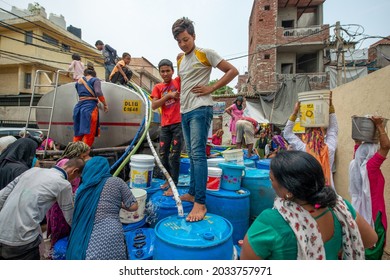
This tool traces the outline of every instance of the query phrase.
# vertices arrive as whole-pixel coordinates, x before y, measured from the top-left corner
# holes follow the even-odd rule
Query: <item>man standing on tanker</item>
[[[172,33],[180,48],[185,54],[177,60],[178,71],[181,81],[181,108],[183,133],[190,161],[190,173],[191,179],[189,192],[180,197],[182,200],[194,202],[194,206],[186,219],[191,222],[202,220],[207,212],[205,205],[207,177],[208,168],[207,167],[206,146],[208,133],[213,115],[213,101],[210,94],[221,87],[225,86],[237,76],[238,72],[236,68],[217,54],[214,50],[204,49],[195,46],[195,34],[193,22],[189,19],[184,17],[177,20],[172,27]],[[216,67],[226,74],[213,85],[208,85],[210,78],[212,67]]]

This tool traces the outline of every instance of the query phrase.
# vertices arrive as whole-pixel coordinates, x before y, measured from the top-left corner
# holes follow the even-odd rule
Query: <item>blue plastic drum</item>
[[[182,174],[180,174],[179,177],[177,187],[180,188],[188,188],[190,185],[190,175]]]
[[[66,254],[68,243],[68,237],[66,237],[61,239],[60,239],[54,244],[53,248],[53,252],[52,259],[55,260],[66,260]]]
[[[188,158],[181,158],[180,161],[180,166],[179,173],[182,174],[189,174],[190,172],[190,159]]]
[[[159,222],[155,228],[156,238],[153,259],[156,260],[233,260],[233,244],[232,235],[233,229],[231,223],[224,218],[214,214],[207,214],[202,221],[194,222],[187,222],[185,218],[181,218],[176,215],[167,217]]]
[[[125,232],[125,238],[128,250],[128,258],[131,260],[150,260],[153,258],[153,254],[155,241],[155,236],[154,229],[148,228],[141,228],[131,231]]]
[[[271,159],[261,159],[256,162],[256,168],[260,169],[269,170],[270,170],[270,167]]]
[[[254,160],[248,159],[244,159],[244,166],[247,167],[252,168],[256,168],[256,162]]]
[[[146,222],[146,218],[148,217],[144,216],[145,217],[141,220],[137,222],[133,223],[126,224],[122,224],[124,232],[132,231],[142,227],[144,226]]]
[[[163,191],[159,191],[152,195],[148,204],[147,203],[146,211],[148,215],[147,221],[153,228],[157,223],[157,222],[169,216],[178,214],[176,203],[173,196],[164,196]],[[193,202],[183,201],[182,202],[184,213],[188,213],[192,210]],[[177,188],[179,195],[182,195],[188,192],[188,188]]]
[[[273,203],[276,195],[274,190],[272,187],[269,176],[269,171],[260,169],[253,169],[247,168],[246,173],[244,177],[242,182],[243,188],[250,190],[250,219],[252,220],[256,218],[263,210],[273,207]]]
[[[221,189],[218,191],[206,191],[206,205],[208,213],[216,214],[227,219],[231,223],[233,227],[233,243],[237,244],[239,240],[243,239],[249,227],[250,203],[250,192],[245,189],[241,189],[237,191],[229,191]]]

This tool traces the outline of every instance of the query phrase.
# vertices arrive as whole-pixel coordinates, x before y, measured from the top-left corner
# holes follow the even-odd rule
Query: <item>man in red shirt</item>
[[[159,72],[164,82],[158,84],[154,87],[151,95],[152,99],[152,109],[154,110],[160,107],[162,112],[161,122],[160,145],[160,157],[164,166],[171,176],[174,183],[177,185],[178,181],[180,165],[180,155],[182,143],[182,133],[180,107],[180,81],[179,77],[172,79],[174,71],[172,62],[167,59],[163,59],[158,63]],[[168,182],[162,187],[164,188],[168,186]],[[171,153],[171,160],[168,159]]]
[[[260,128],[260,126],[257,121],[252,118],[248,117],[242,117],[241,119],[236,122],[236,146],[239,150],[241,148],[244,135],[245,135],[245,141],[247,145],[248,150],[247,157],[249,158],[252,156],[254,140],[254,136]]]

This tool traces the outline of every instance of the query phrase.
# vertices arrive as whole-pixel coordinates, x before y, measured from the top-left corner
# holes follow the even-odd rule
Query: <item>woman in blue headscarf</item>
[[[82,174],[82,182],[76,193],[74,214],[67,252],[66,259],[81,260],[79,259],[102,260],[127,259],[126,248],[122,224],[119,219],[119,214],[121,207],[129,211],[135,211],[138,207],[136,200],[126,183],[122,179],[111,176],[108,160],[103,157],[92,157],[86,164]]]

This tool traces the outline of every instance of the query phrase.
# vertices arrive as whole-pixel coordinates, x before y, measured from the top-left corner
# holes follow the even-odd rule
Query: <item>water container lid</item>
[[[258,161],[259,163],[263,165],[270,166],[271,160],[273,159],[262,159]]]
[[[190,175],[186,174],[180,174],[178,180],[177,188],[178,187],[188,187],[190,184]]]
[[[139,162],[153,162],[154,164],[154,157],[152,155],[142,154],[136,154],[131,156],[130,161]]]
[[[207,213],[205,217],[202,221],[194,222],[187,222],[185,218],[177,217],[176,215],[167,217],[158,222],[155,228],[156,236],[167,243],[177,245],[184,247],[196,247],[201,248],[215,246],[225,242],[232,236],[233,227],[229,221],[224,218],[214,214]]]
[[[242,154],[244,153],[243,149],[230,149],[232,150],[227,150],[221,153],[224,155],[225,154]]]
[[[308,96],[323,95],[327,96],[330,95],[330,90],[316,90],[312,91],[307,91],[298,93],[298,99],[299,97]]]
[[[251,159],[244,159],[244,165],[248,164],[249,165],[255,164],[255,161]]]
[[[124,232],[131,231],[141,227],[146,224],[146,218],[148,217],[144,216],[145,217],[141,220],[137,222],[133,223],[127,223],[129,224],[122,223],[122,225]]]
[[[208,167],[208,176],[217,177],[222,175],[222,169],[221,169],[217,167]]]
[[[174,196],[165,196],[163,195],[163,191],[161,190],[162,191],[158,191],[151,196],[150,201],[151,201],[153,205],[162,209],[169,209],[176,208],[176,203],[173,197]],[[188,188],[177,188],[179,195],[182,195],[188,192]],[[187,201],[182,201],[183,208],[187,207],[191,207],[194,203]]]
[[[218,191],[214,191],[206,190],[207,195],[211,195],[217,197],[221,197],[235,199],[241,199],[249,196],[250,195],[250,191],[246,189],[242,188],[240,190],[234,191],[227,190],[223,189],[220,188]]]
[[[247,150],[243,150],[245,158],[244,156],[244,161],[245,159],[254,160],[258,160],[259,158],[260,157],[256,154],[254,154],[250,157],[247,157],[248,152]]]
[[[151,185],[150,183],[150,188],[146,189],[148,193],[158,191],[156,190],[160,190],[160,188],[165,182],[165,180],[157,178],[152,178]]]
[[[245,172],[245,174],[244,178],[257,178],[259,179],[264,178],[268,178],[269,176],[269,170],[260,169],[254,168],[247,168]]]
[[[220,168],[225,169],[223,168],[239,169],[244,170],[245,168],[245,166],[230,162],[223,162],[218,164]]]
[[[221,162],[225,162],[225,159],[222,157],[216,157],[218,158],[213,158],[207,159],[207,162],[215,163],[213,162],[217,163]]]

